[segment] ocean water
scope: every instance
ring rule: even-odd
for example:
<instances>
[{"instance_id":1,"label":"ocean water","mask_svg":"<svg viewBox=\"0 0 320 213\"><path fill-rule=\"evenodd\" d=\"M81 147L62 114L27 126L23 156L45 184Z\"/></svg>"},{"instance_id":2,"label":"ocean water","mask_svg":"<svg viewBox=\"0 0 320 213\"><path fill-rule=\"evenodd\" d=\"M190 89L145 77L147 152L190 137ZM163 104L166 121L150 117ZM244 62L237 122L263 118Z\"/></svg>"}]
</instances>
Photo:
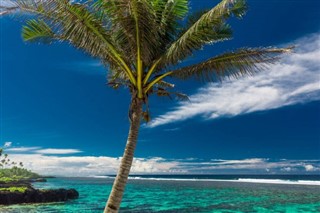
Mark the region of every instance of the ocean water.
<instances>
[{"instance_id":1,"label":"ocean water","mask_svg":"<svg viewBox=\"0 0 320 213\"><path fill-rule=\"evenodd\" d=\"M271 212L284 213L320 213L320 176L251 176L245 175L241 176L219 175L202 175L200 176L132 176L128 183L121 207L121 212L145 213L150 212L173 213L177 212L198 213L235 213L250 212L267 213ZM38 188L74 188L79 191L80 195L79 199L69 201L62 203L40 204L34 205L24 205L0 206L0 213L33 213L37 212L42 213L100 213L102 212L113 182L113 177L93 177L91 178L54 178L50 179L45 183L35 183L34 186Z\"/></svg>"}]
</instances>

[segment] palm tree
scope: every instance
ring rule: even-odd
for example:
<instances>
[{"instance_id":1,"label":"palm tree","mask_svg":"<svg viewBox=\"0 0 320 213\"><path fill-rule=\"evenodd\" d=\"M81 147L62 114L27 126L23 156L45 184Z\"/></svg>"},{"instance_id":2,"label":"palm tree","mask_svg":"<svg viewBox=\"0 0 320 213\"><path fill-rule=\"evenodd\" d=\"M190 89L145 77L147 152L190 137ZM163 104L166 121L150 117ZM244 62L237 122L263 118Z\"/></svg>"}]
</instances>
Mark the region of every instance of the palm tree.
<instances>
[{"instance_id":1,"label":"palm tree","mask_svg":"<svg viewBox=\"0 0 320 213\"><path fill-rule=\"evenodd\" d=\"M212 9L200 11L188 16L188 0L99 0L82 3L66 0L13 0L14 2L8 6L2 6L1 14L10 13L15 10L36 15L22 28L22 36L25 41L51 43L55 41L64 41L100 60L108 70L108 85L113 88L123 87L127 88L131 95L131 101L129 112L130 129L123 157L107 203L104 212L118 212L133 159L140 125L142 118L148 122L150 118L148 110L148 99L150 95L169 96L174 95L182 99L188 98L184 94L174 91L174 84L167 82L168 77L186 80L192 78L208 81L220 80L225 77L238 78L264 69L270 64L275 62L282 53L290 52L291 48L244 48L212 57L202 62L188 66L183 66L182 61L204 46L227 40L232 37L231 27L227 23L227 19L231 17L242 18L246 11L247 7L245 0L223 0Z\"/></svg>"}]
</instances>

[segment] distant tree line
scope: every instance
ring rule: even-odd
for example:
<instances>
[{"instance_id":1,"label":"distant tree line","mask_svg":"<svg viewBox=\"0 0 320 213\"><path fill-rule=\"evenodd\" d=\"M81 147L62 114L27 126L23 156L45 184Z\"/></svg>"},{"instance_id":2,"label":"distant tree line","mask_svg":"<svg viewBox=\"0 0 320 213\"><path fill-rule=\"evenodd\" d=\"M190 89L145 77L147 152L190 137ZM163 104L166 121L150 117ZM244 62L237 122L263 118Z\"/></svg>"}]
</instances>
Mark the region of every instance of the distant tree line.
<instances>
[{"instance_id":1,"label":"distant tree line","mask_svg":"<svg viewBox=\"0 0 320 213\"><path fill-rule=\"evenodd\" d=\"M24 168L23 167L23 162L15 162L9 159L8 153L4 153L4 149L0 147L0 182L8 182L15 181L23 179L38 178L41 176Z\"/></svg>"},{"instance_id":2,"label":"distant tree line","mask_svg":"<svg viewBox=\"0 0 320 213\"><path fill-rule=\"evenodd\" d=\"M3 168L7 166L18 166L22 168L23 167L23 163L21 162L18 163L13 161L8 158L8 154L6 152L5 154L3 148L0 148L0 167Z\"/></svg>"}]
</instances>

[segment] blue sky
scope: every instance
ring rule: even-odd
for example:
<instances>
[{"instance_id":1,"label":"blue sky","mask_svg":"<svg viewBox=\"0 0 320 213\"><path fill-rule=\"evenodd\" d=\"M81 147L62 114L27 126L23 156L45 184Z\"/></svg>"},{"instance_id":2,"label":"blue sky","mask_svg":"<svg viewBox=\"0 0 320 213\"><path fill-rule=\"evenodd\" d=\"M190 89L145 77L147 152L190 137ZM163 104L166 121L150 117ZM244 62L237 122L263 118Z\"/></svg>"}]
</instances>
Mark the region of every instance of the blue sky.
<instances>
[{"instance_id":1,"label":"blue sky","mask_svg":"<svg viewBox=\"0 0 320 213\"><path fill-rule=\"evenodd\" d=\"M190 94L191 102L179 102L156 97L151 98L150 104L153 121L147 126L142 126L136 153L137 158L132 172L139 173L311 173L318 173L320 169L320 83L319 79L320 37L319 12L320 2L316 0L272 0L268 1L248 0L250 10L242 20L231 19L230 23L234 31L234 39L207 47L187 60L184 64L191 64L216 54L242 47L297 45L296 53L285 57L280 63L254 77L244 78L236 81L208 84L191 80L186 82L175 81L177 90ZM95 60L63 43L47 45L22 42L20 32L23 21L18 18L8 17L1 17L1 141L13 158L26 161L26 166L41 173L58 172L60 168L68 164L70 173L79 175L114 173L125 144L129 125L127 117L129 98L126 90L113 90L105 85L106 70ZM200 1L192 0L191 5L192 10L214 6L217 1L205 0Z\"/></svg>"}]
</instances>

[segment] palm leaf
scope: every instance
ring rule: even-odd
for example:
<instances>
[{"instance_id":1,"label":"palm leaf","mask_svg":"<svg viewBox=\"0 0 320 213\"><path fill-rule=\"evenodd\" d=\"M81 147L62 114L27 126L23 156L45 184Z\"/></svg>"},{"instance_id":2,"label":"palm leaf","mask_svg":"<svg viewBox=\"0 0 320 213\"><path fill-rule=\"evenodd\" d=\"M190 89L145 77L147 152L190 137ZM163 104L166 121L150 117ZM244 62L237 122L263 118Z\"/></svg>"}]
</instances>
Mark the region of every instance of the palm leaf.
<instances>
[{"instance_id":1,"label":"palm leaf","mask_svg":"<svg viewBox=\"0 0 320 213\"><path fill-rule=\"evenodd\" d=\"M159 87L167 89L167 88L171 89L175 87L175 85L174 84L161 80L163 81L159 81L157 84Z\"/></svg>"},{"instance_id":2,"label":"palm leaf","mask_svg":"<svg viewBox=\"0 0 320 213\"><path fill-rule=\"evenodd\" d=\"M170 0L152 0L152 4L156 13L158 27L157 27L160 34L161 34L163 39L163 43L167 45L169 43L170 44L174 38L175 38L178 26L178 21L183 19L187 14L189 9L188 6L188 1L186 0L178 0L174 1Z\"/></svg>"},{"instance_id":3,"label":"palm leaf","mask_svg":"<svg viewBox=\"0 0 320 213\"><path fill-rule=\"evenodd\" d=\"M95 4L95 8L97 12L103 13L110 21L110 30L114 38L114 40L117 44L122 53L127 55L127 59L130 61L135 61L136 57L136 51L135 25L134 19L130 10L130 0L98 0Z\"/></svg>"},{"instance_id":4,"label":"palm leaf","mask_svg":"<svg viewBox=\"0 0 320 213\"><path fill-rule=\"evenodd\" d=\"M104 28L103 24L97 16L86 8L87 4L72 4L66 0L49 0L36 2L32 0L19 0L15 2L19 9L23 11L30 12L37 15L42 19L46 20L47 26L51 25L51 29L53 29L60 35L59 40L67 41L77 48L84 50L94 57L98 57L103 61L101 62L121 67L126 74L128 79L135 85L135 79L129 65L125 62L127 61L125 55L122 55L108 30ZM36 34L36 29L29 26L29 30ZM41 39L39 33L37 38ZM39 21L38 26L41 25Z\"/></svg>"},{"instance_id":5,"label":"palm leaf","mask_svg":"<svg viewBox=\"0 0 320 213\"><path fill-rule=\"evenodd\" d=\"M190 101L189 97L187 97L189 96L183 93L177 92L169 92L174 95L175 95L178 100L181 101Z\"/></svg>"},{"instance_id":6,"label":"palm leaf","mask_svg":"<svg viewBox=\"0 0 320 213\"><path fill-rule=\"evenodd\" d=\"M15 12L18 8L17 6L13 5L10 4L10 1L9 3L9 5L6 1L7 5L0 5L0 16L9 14Z\"/></svg>"},{"instance_id":7,"label":"palm leaf","mask_svg":"<svg viewBox=\"0 0 320 213\"><path fill-rule=\"evenodd\" d=\"M190 101L189 97L185 94L178 92L173 91L169 91L163 88L159 87L158 89L153 91L153 93L155 93L159 96L166 97L170 97L168 98L173 99L172 96L175 96L178 100L183 101Z\"/></svg>"},{"instance_id":8,"label":"palm leaf","mask_svg":"<svg viewBox=\"0 0 320 213\"><path fill-rule=\"evenodd\" d=\"M193 77L207 81L212 81L218 79L225 76L233 77L237 78L246 75L250 75L265 68L269 65L279 60L279 54L287 53L291 51L292 47L287 48L255 48L241 49L234 52L226 53L209 59L203 62L193 65L178 69L170 72L170 76L175 77L181 79L185 79Z\"/></svg>"},{"instance_id":9,"label":"palm leaf","mask_svg":"<svg viewBox=\"0 0 320 213\"><path fill-rule=\"evenodd\" d=\"M225 20L232 15L240 17L245 13L246 9L246 5L244 0L222 0L217 6L205 13L189 28L183 32L179 38L174 42L170 46L163 57L163 63L168 64L175 64L179 61L191 55L194 50L197 50L203 47L203 45L217 41L227 39L231 37L231 32L229 26L225 24Z\"/></svg>"},{"instance_id":10,"label":"palm leaf","mask_svg":"<svg viewBox=\"0 0 320 213\"><path fill-rule=\"evenodd\" d=\"M51 42L55 39L58 39L59 37L60 36L56 35L49 25L44 21L41 19L38 20L32 19L30 20L29 20L25 26L23 26L22 32L22 36L25 41L38 41L46 43L50 43Z\"/></svg>"},{"instance_id":11,"label":"palm leaf","mask_svg":"<svg viewBox=\"0 0 320 213\"><path fill-rule=\"evenodd\" d=\"M142 51L140 52L143 63L147 66L149 66L151 62L155 57L154 55L157 53L156 48L161 40L158 33L156 31L157 27L155 11L153 9L150 1L146 0L99 0L97 4L100 9L104 10L107 16L109 16L112 21L112 33L116 36L115 40L117 43L126 54L130 56L130 61L136 61L138 50L138 46ZM137 31L139 34L139 45L137 43Z\"/></svg>"},{"instance_id":12,"label":"palm leaf","mask_svg":"<svg viewBox=\"0 0 320 213\"><path fill-rule=\"evenodd\" d=\"M156 31L156 27L157 25L155 20L156 16L150 3L148 0L133 0L131 5L132 9L132 13L134 17L135 29L136 41L137 45L137 53L140 54L140 58L145 66L149 66L152 61L155 57L156 52L157 52L160 41L161 41L159 35Z\"/></svg>"}]
</instances>

